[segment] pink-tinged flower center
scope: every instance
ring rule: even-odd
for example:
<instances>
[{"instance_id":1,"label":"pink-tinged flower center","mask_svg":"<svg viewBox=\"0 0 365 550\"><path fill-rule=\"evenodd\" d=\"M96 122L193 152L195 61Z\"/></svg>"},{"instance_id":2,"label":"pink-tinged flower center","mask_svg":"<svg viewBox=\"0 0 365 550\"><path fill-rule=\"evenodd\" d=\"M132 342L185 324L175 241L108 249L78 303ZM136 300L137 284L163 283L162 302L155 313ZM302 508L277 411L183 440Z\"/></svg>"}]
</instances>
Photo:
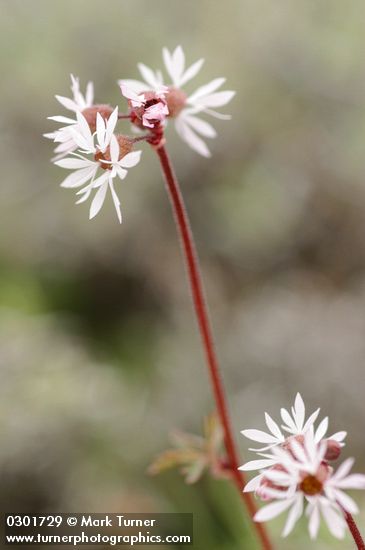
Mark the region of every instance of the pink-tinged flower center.
<instances>
[{"instance_id":1,"label":"pink-tinged flower center","mask_svg":"<svg viewBox=\"0 0 365 550\"><path fill-rule=\"evenodd\" d=\"M293 454L291 445L293 441L294 440L302 446L304 445L304 436L301 434L297 434L299 435L288 437L281 446L284 449L294 456Z\"/></svg>"},{"instance_id":2,"label":"pink-tinged flower center","mask_svg":"<svg viewBox=\"0 0 365 550\"><path fill-rule=\"evenodd\" d=\"M151 91L146 91L139 95L143 99L140 106L133 106L133 101L130 100L129 103L132 108L131 117L132 122L141 128L152 128L157 129L164 121L168 113L167 103L165 98L163 96Z\"/></svg>"},{"instance_id":3,"label":"pink-tinged flower center","mask_svg":"<svg viewBox=\"0 0 365 550\"><path fill-rule=\"evenodd\" d=\"M186 94L181 90L173 87L169 87L169 91L166 96L166 100L169 112L169 117L174 117L178 116L181 111L182 111L186 104L187 98Z\"/></svg>"},{"instance_id":4,"label":"pink-tinged flower center","mask_svg":"<svg viewBox=\"0 0 365 550\"><path fill-rule=\"evenodd\" d=\"M82 113L89 125L91 131L94 132L96 131L96 121L97 113L99 113L105 121L109 118L113 111L113 109L110 105L104 104L97 104L99 105L94 105L83 110Z\"/></svg>"},{"instance_id":5,"label":"pink-tinged flower center","mask_svg":"<svg viewBox=\"0 0 365 550\"><path fill-rule=\"evenodd\" d=\"M313 496L322 492L323 488L323 484L317 477L312 475L307 475L302 481L299 486L300 490L304 493L309 496Z\"/></svg>"},{"instance_id":6,"label":"pink-tinged flower center","mask_svg":"<svg viewBox=\"0 0 365 550\"><path fill-rule=\"evenodd\" d=\"M109 145L104 153L99 150L94 154L94 160L99 163L100 167L105 170L111 170L112 166L110 163L111 159L110 152L110 148ZM116 135L117 140L119 145L119 156L118 160L120 160L126 155L131 152L133 148L133 144L131 140L127 137L122 135Z\"/></svg>"}]
</instances>

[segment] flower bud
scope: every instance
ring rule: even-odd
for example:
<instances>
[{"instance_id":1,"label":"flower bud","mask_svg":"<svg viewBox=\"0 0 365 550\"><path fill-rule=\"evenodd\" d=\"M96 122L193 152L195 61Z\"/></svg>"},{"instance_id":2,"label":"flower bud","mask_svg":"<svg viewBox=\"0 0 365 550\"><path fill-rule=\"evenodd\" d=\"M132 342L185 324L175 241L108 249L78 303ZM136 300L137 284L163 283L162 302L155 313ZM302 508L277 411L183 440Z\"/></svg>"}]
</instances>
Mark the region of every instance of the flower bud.
<instances>
[{"instance_id":1,"label":"flower bud","mask_svg":"<svg viewBox=\"0 0 365 550\"><path fill-rule=\"evenodd\" d=\"M94 105L83 110L82 113L89 125L91 131L95 133L96 127L96 121L97 113L99 113L106 122L114 110L110 105L104 104L97 104L99 105Z\"/></svg>"},{"instance_id":2,"label":"flower bud","mask_svg":"<svg viewBox=\"0 0 365 550\"><path fill-rule=\"evenodd\" d=\"M181 90L173 87L169 87L168 93L166 96L166 101L168 108L170 117L176 117L182 111L186 104L187 97L185 93Z\"/></svg>"},{"instance_id":3,"label":"flower bud","mask_svg":"<svg viewBox=\"0 0 365 550\"><path fill-rule=\"evenodd\" d=\"M325 459L331 461L337 460L341 453L341 444L334 440L329 439L325 442L327 443L327 447L325 455Z\"/></svg>"},{"instance_id":4,"label":"flower bud","mask_svg":"<svg viewBox=\"0 0 365 550\"><path fill-rule=\"evenodd\" d=\"M132 151L133 147L133 141L126 136L122 135L115 135L119 145L119 156L118 160L120 160L126 155ZM100 167L106 170L111 170L112 166L105 160L111 162L110 149L109 145L105 151L105 152L98 151L94 156L94 159L100 163Z\"/></svg>"},{"instance_id":5,"label":"flower bud","mask_svg":"<svg viewBox=\"0 0 365 550\"><path fill-rule=\"evenodd\" d=\"M132 114L132 121L142 128L155 128L163 124L169 113L165 97L163 95L150 91L142 93L143 99L140 106L133 106L133 104L133 100L131 103L133 107Z\"/></svg>"}]
</instances>

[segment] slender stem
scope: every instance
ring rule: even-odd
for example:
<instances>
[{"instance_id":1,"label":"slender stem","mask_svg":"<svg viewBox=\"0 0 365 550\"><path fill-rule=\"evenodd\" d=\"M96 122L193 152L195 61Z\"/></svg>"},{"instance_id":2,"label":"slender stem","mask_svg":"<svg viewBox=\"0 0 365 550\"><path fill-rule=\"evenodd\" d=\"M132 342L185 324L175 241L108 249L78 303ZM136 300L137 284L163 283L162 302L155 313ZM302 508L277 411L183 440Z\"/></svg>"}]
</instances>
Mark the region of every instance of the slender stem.
<instances>
[{"instance_id":1,"label":"slender stem","mask_svg":"<svg viewBox=\"0 0 365 550\"><path fill-rule=\"evenodd\" d=\"M124 119L130 119L131 117L131 115L129 114L119 114L118 117L119 120Z\"/></svg>"},{"instance_id":2,"label":"slender stem","mask_svg":"<svg viewBox=\"0 0 365 550\"><path fill-rule=\"evenodd\" d=\"M246 480L239 470L238 455L234 440L222 381L213 338L203 286L192 230L178 182L165 147L162 145L156 149L160 161L178 230L181 240L182 248L186 263L193 301L206 357L218 413L223 427L225 439L225 445L232 472L233 480L247 508L251 518L255 515L256 507L251 494L242 492ZM260 523L254 523L259 539L264 550L272 550L272 546L264 526Z\"/></svg>"},{"instance_id":3,"label":"slender stem","mask_svg":"<svg viewBox=\"0 0 365 550\"><path fill-rule=\"evenodd\" d=\"M354 520L353 516L349 513L345 511L344 512L344 516L352 536L358 549L361 550L365 550L365 544L360 532Z\"/></svg>"},{"instance_id":4,"label":"slender stem","mask_svg":"<svg viewBox=\"0 0 365 550\"><path fill-rule=\"evenodd\" d=\"M150 134L144 134L144 135L136 137L131 138L134 144L135 143L142 141L148 141L150 138Z\"/></svg>"}]
</instances>

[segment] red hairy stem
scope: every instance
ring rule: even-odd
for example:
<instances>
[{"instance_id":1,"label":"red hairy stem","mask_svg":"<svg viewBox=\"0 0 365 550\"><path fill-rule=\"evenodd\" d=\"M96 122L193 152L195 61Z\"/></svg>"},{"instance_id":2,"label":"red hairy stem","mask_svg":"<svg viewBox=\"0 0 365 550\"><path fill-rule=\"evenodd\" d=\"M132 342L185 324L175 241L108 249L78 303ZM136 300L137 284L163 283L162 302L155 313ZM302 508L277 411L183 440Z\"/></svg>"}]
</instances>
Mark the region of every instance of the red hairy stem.
<instances>
[{"instance_id":1,"label":"red hairy stem","mask_svg":"<svg viewBox=\"0 0 365 550\"><path fill-rule=\"evenodd\" d=\"M250 493L244 493L245 478L239 470L238 454L233 437L226 399L217 358L208 312L195 244L187 212L177 179L167 152L162 141L155 149L159 157L160 162L178 231L181 241L182 249L186 263L189 281L195 310L213 389L217 409L224 432L226 450L231 468L233 480L246 506L251 518L256 514L256 506ZM253 522L263 550L272 550L272 545L263 524Z\"/></svg>"},{"instance_id":2,"label":"red hairy stem","mask_svg":"<svg viewBox=\"0 0 365 550\"><path fill-rule=\"evenodd\" d=\"M352 536L356 545L359 550L365 550L365 544L360 532L356 524L352 515L346 511L344 511L344 516Z\"/></svg>"}]
</instances>

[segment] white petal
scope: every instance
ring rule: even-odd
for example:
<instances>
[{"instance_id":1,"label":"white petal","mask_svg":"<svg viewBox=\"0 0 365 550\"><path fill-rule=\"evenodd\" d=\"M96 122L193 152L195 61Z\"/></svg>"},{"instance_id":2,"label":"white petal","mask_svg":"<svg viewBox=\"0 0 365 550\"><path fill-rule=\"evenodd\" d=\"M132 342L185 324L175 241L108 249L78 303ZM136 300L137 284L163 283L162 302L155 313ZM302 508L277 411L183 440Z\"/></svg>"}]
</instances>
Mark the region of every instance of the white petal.
<instances>
[{"instance_id":1,"label":"white petal","mask_svg":"<svg viewBox=\"0 0 365 550\"><path fill-rule=\"evenodd\" d=\"M143 105L143 97L142 95L137 93L134 89L132 89L127 86L122 82L120 86L121 88L122 95L133 102L133 106L139 106Z\"/></svg>"},{"instance_id":2,"label":"white petal","mask_svg":"<svg viewBox=\"0 0 365 550\"><path fill-rule=\"evenodd\" d=\"M47 117L47 119L62 123L67 124L75 124L76 122L76 120L63 116L49 116L51 117Z\"/></svg>"},{"instance_id":3,"label":"white petal","mask_svg":"<svg viewBox=\"0 0 365 550\"><path fill-rule=\"evenodd\" d=\"M74 140L70 140L68 141L60 144L55 148L54 152L57 153L61 153L64 155L68 154L72 152L76 149L76 144L72 141ZM54 159L57 160L59 159Z\"/></svg>"},{"instance_id":4,"label":"white petal","mask_svg":"<svg viewBox=\"0 0 365 550\"><path fill-rule=\"evenodd\" d=\"M318 533L320 522L320 515L318 505L319 504L315 503L312 508L312 509L310 513L309 524L308 526L311 539L315 539Z\"/></svg>"},{"instance_id":5,"label":"white petal","mask_svg":"<svg viewBox=\"0 0 365 550\"><path fill-rule=\"evenodd\" d=\"M122 223L122 216L120 206L120 201L118 197L114 188L113 182L111 178L109 180L109 184L112 196L113 201L117 214L119 222Z\"/></svg>"},{"instance_id":6,"label":"white petal","mask_svg":"<svg viewBox=\"0 0 365 550\"><path fill-rule=\"evenodd\" d=\"M197 117L189 115L185 115L185 119L188 124L196 131L200 134L205 137L211 138L215 138L217 134L217 133L213 127L207 122Z\"/></svg>"},{"instance_id":7,"label":"white petal","mask_svg":"<svg viewBox=\"0 0 365 550\"><path fill-rule=\"evenodd\" d=\"M172 55L172 59L174 72L174 76L173 80L175 85L180 87L181 83L181 78L183 74L185 67L185 56L182 47L179 45L175 50Z\"/></svg>"},{"instance_id":8,"label":"white petal","mask_svg":"<svg viewBox=\"0 0 365 550\"><path fill-rule=\"evenodd\" d=\"M122 168L117 164L115 167L118 176L122 181L126 176L128 172L126 170Z\"/></svg>"},{"instance_id":9,"label":"white petal","mask_svg":"<svg viewBox=\"0 0 365 550\"><path fill-rule=\"evenodd\" d=\"M333 440L338 442L342 442L346 437L347 436L347 432L345 431L339 431L341 432L336 432L336 433L328 437L330 438L327 439Z\"/></svg>"},{"instance_id":10,"label":"white petal","mask_svg":"<svg viewBox=\"0 0 365 550\"><path fill-rule=\"evenodd\" d=\"M303 510L303 496L299 494L296 499L288 515L288 518L281 536L287 537L294 527L296 523L302 514Z\"/></svg>"},{"instance_id":11,"label":"white petal","mask_svg":"<svg viewBox=\"0 0 365 550\"><path fill-rule=\"evenodd\" d=\"M220 120L231 120L232 116L227 114L223 114L216 111L212 109L205 108L204 106L195 106L196 111L198 112L202 112L202 111L206 114L208 114L213 117Z\"/></svg>"},{"instance_id":12,"label":"white petal","mask_svg":"<svg viewBox=\"0 0 365 550\"><path fill-rule=\"evenodd\" d=\"M263 474L259 474L252 479L245 485L244 490L245 494L247 492L251 492L256 491L258 487L259 487L261 482L264 477L264 475Z\"/></svg>"},{"instance_id":13,"label":"white petal","mask_svg":"<svg viewBox=\"0 0 365 550\"><path fill-rule=\"evenodd\" d=\"M56 99L66 108L72 111L76 112L79 108L77 104L72 100L68 98L62 96L56 95Z\"/></svg>"},{"instance_id":14,"label":"white petal","mask_svg":"<svg viewBox=\"0 0 365 550\"><path fill-rule=\"evenodd\" d=\"M277 443L277 438L264 432L260 430L252 429L247 429L249 430L245 430L241 431L242 435L243 435L247 438L260 443Z\"/></svg>"},{"instance_id":15,"label":"white petal","mask_svg":"<svg viewBox=\"0 0 365 550\"><path fill-rule=\"evenodd\" d=\"M276 446L272 448L272 453L282 464L286 464L289 467L297 464L297 462L292 455L292 453L286 450L279 446Z\"/></svg>"},{"instance_id":16,"label":"white petal","mask_svg":"<svg viewBox=\"0 0 365 550\"><path fill-rule=\"evenodd\" d=\"M185 122L184 118L180 116L176 118L175 125L176 130L182 139L193 149L203 156L209 158L211 154L208 148L202 139L198 137L195 133Z\"/></svg>"},{"instance_id":17,"label":"white petal","mask_svg":"<svg viewBox=\"0 0 365 550\"><path fill-rule=\"evenodd\" d=\"M189 102L193 103L197 100L216 91L226 80L225 78L216 78L207 84L198 88L189 98Z\"/></svg>"},{"instance_id":18,"label":"white petal","mask_svg":"<svg viewBox=\"0 0 365 550\"><path fill-rule=\"evenodd\" d=\"M305 464L308 462L308 458L305 453L303 446L297 441L293 438L290 443L290 448L295 458L296 459L303 464Z\"/></svg>"},{"instance_id":19,"label":"white petal","mask_svg":"<svg viewBox=\"0 0 365 550\"><path fill-rule=\"evenodd\" d=\"M275 437L280 441L284 441L284 437L280 430L279 426L277 424L271 417L268 413L265 412L265 420L268 428Z\"/></svg>"},{"instance_id":20,"label":"white petal","mask_svg":"<svg viewBox=\"0 0 365 550\"><path fill-rule=\"evenodd\" d=\"M361 474L352 474L347 477L337 482L336 483L336 487L338 487L344 489L365 489L365 475Z\"/></svg>"},{"instance_id":21,"label":"white petal","mask_svg":"<svg viewBox=\"0 0 365 550\"><path fill-rule=\"evenodd\" d=\"M357 514L359 511L358 507L354 500L352 498L342 491L337 489L333 492L335 493L337 503L350 514Z\"/></svg>"},{"instance_id":22,"label":"white petal","mask_svg":"<svg viewBox=\"0 0 365 550\"><path fill-rule=\"evenodd\" d=\"M107 181L109 177L109 171L105 170L107 171L103 171L103 173L96 179L92 182L92 188L94 189L99 187L104 184L103 183ZM82 190L77 193L78 194L83 191Z\"/></svg>"},{"instance_id":23,"label":"white petal","mask_svg":"<svg viewBox=\"0 0 365 550\"><path fill-rule=\"evenodd\" d=\"M142 77L145 81L153 90L159 87L160 84L156 75L152 69L141 63L138 63L138 68L142 76Z\"/></svg>"},{"instance_id":24,"label":"white petal","mask_svg":"<svg viewBox=\"0 0 365 550\"><path fill-rule=\"evenodd\" d=\"M214 108L223 106L230 102L234 96L236 92L232 91L222 91L196 99L192 100L191 98L187 99L189 104L200 105L206 108Z\"/></svg>"},{"instance_id":25,"label":"white petal","mask_svg":"<svg viewBox=\"0 0 365 550\"><path fill-rule=\"evenodd\" d=\"M103 183L100 187L96 193L94 198L91 204L89 216L89 220L95 217L99 212L102 207L105 200L107 189L108 191L108 182Z\"/></svg>"},{"instance_id":26,"label":"white petal","mask_svg":"<svg viewBox=\"0 0 365 550\"><path fill-rule=\"evenodd\" d=\"M306 422L303 428L303 432L305 432L313 425L319 414L320 410L320 408L319 408L313 413L312 413Z\"/></svg>"},{"instance_id":27,"label":"white petal","mask_svg":"<svg viewBox=\"0 0 365 550\"><path fill-rule=\"evenodd\" d=\"M260 448L249 448L249 451L260 453L260 452L272 449L275 446L280 444L280 442L278 440L275 444L271 444Z\"/></svg>"},{"instance_id":28,"label":"white petal","mask_svg":"<svg viewBox=\"0 0 365 550\"><path fill-rule=\"evenodd\" d=\"M79 130L82 135L89 143L93 142L93 137L88 123L85 117L79 112L76 113L78 124Z\"/></svg>"},{"instance_id":29,"label":"white petal","mask_svg":"<svg viewBox=\"0 0 365 550\"><path fill-rule=\"evenodd\" d=\"M288 498L292 498L292 491L290 491L290 488L286 489L285 491L277 489L272 488L267 486L268 487L264 487L263 491L264 495L272 499L281 500L287 500ZM266 473L265 476L266 478Z\"/></svg>"},{"instance_id":30,"label":"white petal","mask_svg":"<svg viewBox=\"0 0 365 550\"><path fill-rule=\"evenodd\" d=\"M89 197L93 189L91 185L90 185L81 190L84 193L82 194L80 199L76 201L75 205L76 204L80 204L86 201ZM81 192L77 193L78 194Z\"/></svg>"},{"instance_id":31,"label":"white petal","mask_svg":"<svg viewBox=\"0 0 365 550\"><path fill-rule=\"evenodd\" d=\"M176 53L176 49L172 56L167 48L163 48L163 58L165 65L167 71L172 81L173 85L179 87L179 80L181 76L181 71L179 74L178 68L175 64L175 51Z\"/></svg>"},{"instance_id":32,"label":"white petal","mask_svg":"<svg viewBox=\"0 0 365 550\"><path fill-rule=\"evenodd\" d=\"M274 459L265 459L261 460L256 460L250 461L239 468L239 470L244 471L250 471L262 469L269 467L277 463L278 462Z\"/></svg>"},{"instance_id":33,"label":"white petal","mask_svg":"<svg viewBox=\"0 0 365 550\"><path fill-rule=\"evenodd\" d=\"M337 512L329 505L322 505L321 508L322 513L329 530L333 536L339 539L343 539L345 535L345 529L346 525L342 516Z\"/></svg>"},{"instance_id":34,"label":"white petal","mask_svg":"<svg viewBox=\"0 0 365 550\"><path fill-rule=\"evenodd\" d=\"M54 140L57 134L56 132L51 132L53 133L47 133L43 134L43 137L47 137L46 138Z\"/></svg>"},{"instance_id":35,"label":"white petal","mask_svg":"<svg viewBox=\"0 0 365 550\"><path fill-rule=\"evenodd\" d=\"M354 463L354 459L352 458L348 458L339 466L333 477L334 480L338 481L344 478L350 471Z\"/></svg>"},{"instance_id":36,"label":"white petal","mask_svg":"<svg viewBox=\"0 0 365 550\"><path fill-rule=\"evenodd\" d=\"M305 413L305 406L302 398L300 394L301 393L297 393L295 400L295 406L294 404L295 412L295 421L299 431L301 431L304 425Z\"/></svg>"},{"instance_id":37,"label":"white petal","mask_svg":"<svg viewBox=\"0 0 365 550\"><path fill-rule=\"evenodd\" d=\"M118 106L117 106L112 113L106 123L106 144L109 144L114 131L116 125L118 121Z\"/></svg>"},{"instance_id":38,"label":"white petal","mask_svg":"<svg viewBox=\"0 0 365 550\"><path fill-rule=\"evenodd\" d=\"M113 163L117 163L119 159L120 149L119 144L115 135L112 135L110 143L110 152L111 162Z\"/></svg>"},{"instance_id":39,"label":"white petal","mask_svg":"<svg viewBox=\"0 0 365 550\"><path fill-rule=\"evenodd\" d=\"M180 79L179 86L182 86L197 75L201 68L204 62L204 61L203 57L189 67L181 77Z\"/></svg>"},{"instance_id":40,"label":"white petal","mask_svg":"<svg viewBox=\"0 0 365 550\"><path fill-rule=\"evenodd\" d=\"M276 517L291 506L294 500L291 499L286 500L269 504L260 509L254 516L254 520L258 522L262 522L267 521Z\"/></svg>"},{"instance_id":41,"label":"white petal","mask_svg":"<svg viewBox=\"0 0 365 550\"><path fill-rule=\"evenodd\" d=\"M98 145L102 152L106 148L105 141L106 126L104 120L100 113L98 112L96 116L96 130Z\"/></svg>"},{"instance_id":42,"label":"white petal","mask_svg":"<svg viewBox=\"0 0 365 550\"><path fill-rule=\"evenodd\" d=\"M63 159L60 160L55 162L55 164L63 168L72 169L76 169L88 167L94 165L94 162L87 159L71 158L72 157Z\"/></svg>"},{"instance_id":43,"label":"white petal","mask_svg":"<svg viewBox=\"0 0 365 550\"><path fill-rule=\"evenodd\" d=\"M124 168L129 168L133 167L139 163L141 157L142 151L133 151L124 156L119 162L119 165Z\"/></svg>"},{"instance_id":44,"label":"white petal","mask_svg":"<svg viewBox=\"0 0 365 550\"><path fill-rule=\"evenodd\" d=\"M267 470L265 473L265 477L270 480L275 482L276 485L282 485L287 486L294 479L286 472L284 472L279 470L271 469L272 470Z\"/></svg>"},{"instance_id":45,"label":"white petal","mask_svg":"<svg viewBox=\"0 0 365 550\"><path fill-rule=\"evenodd\" d=\"M328 429L328 417L325 417L319 425L315 433L315 441L318 443L322 440L326 433Z\"/></svg>"},{"instance_id":46,"label":"white petal","mask_svg":"<svg viewBox=\"0 0 365 550\"><path fill-rule=\"evenodd\" d=\"M86 152L91 153L95 153L96 149L94 145L93 138L91 135L89 140L73 126L71 129L70 127L70 134L75 144L81 149Z\"/></svg>"},{"instance_id":47,"label":"white petal","mask_svg":"<svg viewBox=\"0 0 365 550\"><path fill-rule=\"evenodd\" d=\"M87 107L88 107L92 106L94 98L94 89L93 82L89 81L86 88L86 101Z\"/></svg>"},{"instance_id":48,"label":"white petal","mask_svg":"<svg viewBox=\"0 0 365 550\"><path fill-rule=\"evenodd\" d=\"M293 433L297 433L297 429L296 425L290 415L286 409L282 408L280 412L281 412L281 415L282 419L285 423L287 428Z\"/></svg>"},{"instance_id":49,"label":"white petal","mask_svg":"<svg viewBox=\"0 0 365 550\"><path fill-rule=\"evenodd\" d=\"M82 185L90 179L91 179L96 172L97 167L91 166L90 167L84 168L72 173L66 177L60 185L65 188L73 188L78 187Z\"/></svg>"},{"instance_id":50,"label":"white petal","mask_svg":"<svg viewBox=\"0 0 365 550\"><path fill-rule=\"evenodd\" d=\"M137 96L142 93L146 91L146 83L140 81L129 79L122 80L118 80L118 84L121 88L122 90L122 86L126 88L124 89L129 89L134 91Z\"/></svg>"}]
</instances>

